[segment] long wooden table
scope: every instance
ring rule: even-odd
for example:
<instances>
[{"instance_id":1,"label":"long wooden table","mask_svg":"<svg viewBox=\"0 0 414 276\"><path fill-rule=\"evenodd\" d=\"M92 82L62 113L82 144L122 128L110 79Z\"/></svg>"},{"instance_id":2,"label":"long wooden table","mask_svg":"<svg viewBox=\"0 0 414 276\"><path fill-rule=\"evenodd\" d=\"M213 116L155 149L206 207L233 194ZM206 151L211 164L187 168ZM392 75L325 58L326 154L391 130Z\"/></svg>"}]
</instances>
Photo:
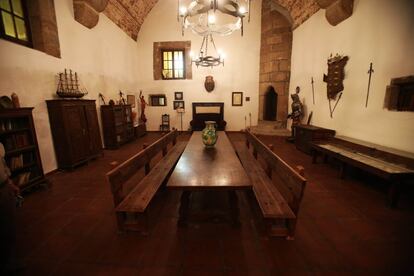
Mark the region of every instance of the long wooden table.
<instances>
[{"instance_id":1,"label":"long wooden table","mask_svg":"<svg viewBox=\"0 0 414 276\"><path fill-rule=\"evenodd\" d=\"M210 190L219 191L228 191L231 218L234 225L239 225L239 215L238 202L236 190L251 189L252 185L233 148L225 132L218 132L218 139L214 148L206 148L202 142L201 136L201 132L198 131L193 133L169 180L166 186L170 189L183 190L181 198L179 225L184 226L187 224L191 192L196 191L206 191Z\"/></svg>"}]
</instances>

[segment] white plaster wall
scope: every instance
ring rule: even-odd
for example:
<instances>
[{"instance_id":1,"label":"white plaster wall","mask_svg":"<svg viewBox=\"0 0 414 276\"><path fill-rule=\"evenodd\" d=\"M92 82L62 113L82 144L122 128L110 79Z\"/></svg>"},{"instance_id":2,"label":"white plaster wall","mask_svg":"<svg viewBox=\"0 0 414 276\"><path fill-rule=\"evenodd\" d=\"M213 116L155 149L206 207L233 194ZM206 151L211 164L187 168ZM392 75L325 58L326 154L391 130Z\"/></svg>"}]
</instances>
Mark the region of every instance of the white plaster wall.
<instances>
[{"instance_id":1,"label":"white plaster wall","mask_svg":"<svg viewBox=\"0 0 414 276\"><path fill-rule=\"evenodd\" d=\"M138 94L137 86L138 70L137 44L105 16L101 13L98 25L92 29L88 29L74 20L72 0L56 0L55 5L61 52L61 59L50 56L36 50L25 47L0 39L0 95L10 95L14 92L18 94L22 107L31 106L35 108L33 113L44 171L49 172L57 167L46 104L45 100L54 98L57 84L55 77L58 72L62 72L66 68L71 68L77 72L89 93L85 99L98 99L98 94L103 92L108 102L109 98L118 99L118 93L120 89L127 94ZM100 118L100 111L98 107L98 115Z\"/></svg>"},{"instance_id":2,"label":"white plaster wall","mask_svg":"<svg viewBox=\"0 0 414 276\"><path fill-rule=\"evenodd\" d=\"M224 117L227 122L227 130L240 130L245 127L245 116L247 116L247 125L249 125L249 113L252 113L252 124L257 124L258 108L258 94L260 53L261 1L252 1L252 12L250 24L246 21L243 38L238 32L226 37L214 37L217 48L226 52L225 67L204 68L193 66L192 71L193 76L192 80L153 80L153 42L162 41L191 41L193 53L198 53L203 38L193 34L188 29L182 37L180 25L176 18L177 1L160 0L151 11L142 26L138 38L139 76L139 88L143 90L146 100L149 94L166 93L168 107L155 107L147 106L146 115L148 119L147 126L148 130L158 130L161 120L161 114L170 114L171 126L180 129L180 117L173 109L174 91L183 91L186 111L183 118L183 130L187 129L192 118L192 102L224 102ZM231 96L233 91L242 91L244 97L250 97L250 102L243 101L243 107L231 107ZM209 94L204 87L204 80L207 75L213 75L216 85L214 91Z\"/></svg>"},{"instance_id":3,"label":"white plaster wall","mask_svg":"<svg viewBox=\"0 0 414 276\"><path fill-rule=\"evenodd\" d=\"M293 36L292 64L290 88L291 94L296 86L302 87L300 95L307 107L308 112L313 111L312 124L319 126L335 129L338 134L414 153L414 112L395 112L384 109L383 105L386 87L392 78L414 74L414 2L410 0L391 1L387 0L355 0L354 13L351 17L334 27L329 24L325 18L325 11L321 10L294 31ZM322 81L324 73L327 73L327 59L332 52L350 56L345 68L344 93L331 119L326 94L326 84ZM373 61L373 67L375 71L372 76L370 96L367 109L365 103L368 80L369 63ZM315 81L315 106L312 101L311 76Z\"/></svg>"}]
</instances>

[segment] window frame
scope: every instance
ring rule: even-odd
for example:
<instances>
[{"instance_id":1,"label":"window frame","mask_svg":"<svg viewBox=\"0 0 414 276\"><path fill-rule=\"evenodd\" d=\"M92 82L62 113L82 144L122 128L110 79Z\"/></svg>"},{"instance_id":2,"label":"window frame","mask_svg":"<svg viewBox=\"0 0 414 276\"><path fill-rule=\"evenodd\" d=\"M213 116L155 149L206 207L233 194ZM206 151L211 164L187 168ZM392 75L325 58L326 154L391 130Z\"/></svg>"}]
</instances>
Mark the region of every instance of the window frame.
<instances>
[{"instance_id":1,"label":"window frame","mask_svg":"<svg viewBox=\"0 0 414 276\"><path fill-rule=\"evenodd\" d=\"M26 0L20 0L20 1L22 8L23 13L23 17L17 16L19 15L14 14L12 0L5 0L8 1L11 9L11 12L8 11L1 8L0 9L0 38L25 46L32 48L33 47L31 30L30 26L29 17ZM17 37L8 36L5 31L5 27L3 23L2 13L4 12L7 13L11 15L13 20L13 25L15 33L17 34L17 30L15 18L18 18L24 21L25 26L26 30L27 41L16 38Z\"/></svg>"},{"instance_id":2,"label":"window frame","mask_svg":"<svg viewBox=\"0 0 414 276\"><path fill-rule=\"evenodd\" d=\"M164 80L181 80L186 79L186 49L184 48L161 48L160 52L161 56L161 79ZM164 53L167 52L172 52L172 67L173 77L169 78L164 77L163 73L164 67ZM175 77L174 74L175 67L174 56L174 52L182 52L183 60L183 77Z\"/></svg>"},{"instance_id":3,"label":"window frame","mask_svg":"<svg viewBox=\"0 0 414 276\"><path fill-rule=\"evenodd\" d=\"M149 97L149 105L152 106L167 106L167 99L165 94L150 94ZM164 104L162 104L160 103L160 99L163 99Z\"/></svg>"}]
</instances>

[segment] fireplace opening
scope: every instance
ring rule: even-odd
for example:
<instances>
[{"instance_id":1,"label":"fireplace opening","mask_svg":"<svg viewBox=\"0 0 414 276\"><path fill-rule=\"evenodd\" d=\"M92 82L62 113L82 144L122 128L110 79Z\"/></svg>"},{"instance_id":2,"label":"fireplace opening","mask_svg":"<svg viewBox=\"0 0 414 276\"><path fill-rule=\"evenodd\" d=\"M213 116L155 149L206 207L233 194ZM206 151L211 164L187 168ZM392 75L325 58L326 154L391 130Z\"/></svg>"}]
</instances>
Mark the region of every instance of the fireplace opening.
<instances>
[{"instance_id":1,"label":"fireplace opening","mask_svg":"<svg viewBox=\"0 0 414 276\"><path fill-rule=\"evenodd\" d=\"M277 106L278 96L273 86L269 86L266 91L265 95L264 112L263 116L264 120L275 121L276 121L277 110Z\"/></svg>"}]
</instances>

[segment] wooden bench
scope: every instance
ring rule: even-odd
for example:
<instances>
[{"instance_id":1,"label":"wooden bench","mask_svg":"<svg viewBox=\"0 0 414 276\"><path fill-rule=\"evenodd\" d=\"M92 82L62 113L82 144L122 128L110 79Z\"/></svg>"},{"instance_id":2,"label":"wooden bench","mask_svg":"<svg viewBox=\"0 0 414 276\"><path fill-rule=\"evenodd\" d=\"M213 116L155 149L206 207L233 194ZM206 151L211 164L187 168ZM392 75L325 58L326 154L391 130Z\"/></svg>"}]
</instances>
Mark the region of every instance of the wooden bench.
<instances>
[{"instance_id":1,"label":"wooden bench","mask_svg":"<svg viewBox=\"0 0 414 276\"><path fill-rule=\"evenodd\" d=\"M340 161L340 177L344 178L347 170L347 166L355 167L384 179L390 183L388 198L389 205L392 207L396 206L398 200L400 187L402 183L413 181L414 177L414 155L406 152L404 152L359 140L346 137L335 137L323 142L312 144L313 163L316 163L318 156L322 155L325 163L331 157Z\"/></svg>"},{"instance_id":2,"label":"wooden bench","mask_svg":"<svg viewBox=\"0 0 414 276\"><path fill-rule=\"evenodd\" d=\"M297 172L279 157L268 147L249 131L246 131L246 143L236 143L236 151L242 164L252 183L253 187L253 192L263 215L269 236L283 236L290 240L294 238L297 217L307 180L303 177L304 171L303 167L298 166L299 173Z\"/></svg>"},{"instance_id":3,"label":"wooden bench","mask_svg":"<svg viewBox=\"0 0 414 276\"><path fill-rule=\"evenodd\" d=\"M140 231L144 233L148 233L149 224L148 207L151 201L160 187L166 180L177 162L185 147L186 143L177 141L178 132L175 130L170 132L149 146L139 152L106 174L110 185L113 196L119 231ZM158 154L162 152L162 159L153 165L151 160L155 159ZM168 150L170 142L172 145Z\"/></svg>"}]
</instances>

